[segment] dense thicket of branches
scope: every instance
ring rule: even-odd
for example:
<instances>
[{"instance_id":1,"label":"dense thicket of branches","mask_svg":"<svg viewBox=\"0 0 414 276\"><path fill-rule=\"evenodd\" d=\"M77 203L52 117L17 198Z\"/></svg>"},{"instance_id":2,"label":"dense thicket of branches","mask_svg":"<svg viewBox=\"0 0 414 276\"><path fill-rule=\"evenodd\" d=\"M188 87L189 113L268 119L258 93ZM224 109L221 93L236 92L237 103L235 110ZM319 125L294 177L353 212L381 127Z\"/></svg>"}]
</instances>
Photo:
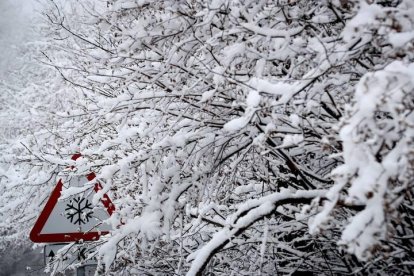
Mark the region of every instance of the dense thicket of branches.
<instances>
[{"instance_id":1,"label":"dense thicket of branches","mask_svg":"<svg viewBox=\"0 0 414 276\"><path fill-rule=\"evenodd\" d=\"M409 275L413 267L413 212L412 207L414 152L414 86L413 43L414 5L409 1L247 1L216 0L210 1L50 0L44 14L47 24L44 29L50 39L42 61L56 69L70 99L52 114L54 128L25 144L27 157L21 157L12 165L25 173L21 179L4 180L12 196L6 198L18 211L28 207L19 193L34 178L37 184L35 192L24 196L45 195L56 180L56 172L64 166L74 165L67 160L71 154L80 151L84 157L75 162L79 172L94 171L116 203L117 212L111 220L115 230L97 243L97 254L107 273L190 275L290 275L298 270L323 275L382 273L388 275ZM41 169L47 181L41 185L32 168ZM26 213L18 222L32 218ZM3 208L10 209L10 203L3 203Z\"/></svg>"}]
</instances>

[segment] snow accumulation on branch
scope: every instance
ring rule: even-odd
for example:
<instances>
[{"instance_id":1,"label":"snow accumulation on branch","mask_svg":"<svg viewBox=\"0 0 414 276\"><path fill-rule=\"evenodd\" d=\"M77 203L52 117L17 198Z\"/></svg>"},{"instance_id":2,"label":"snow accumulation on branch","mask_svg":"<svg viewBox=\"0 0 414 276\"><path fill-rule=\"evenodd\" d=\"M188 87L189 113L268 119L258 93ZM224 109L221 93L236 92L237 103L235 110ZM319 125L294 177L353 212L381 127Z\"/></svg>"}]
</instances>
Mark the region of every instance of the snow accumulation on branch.
<instances>
[{"instance_id":1,"label":"snow accumulation on branch","mask_svg":"<svg viewBox=\"0 0 414 276\"><path fill-rule=\"evenodd\" d=\"M160 1L138 0L49 0L40 9L43 17L37 28L43 40L28 47L21 59L36 61L11 72L11 81L0 81L1 101L9 104L0 107L0 187L0 232L5 233L0 250L26 234L66 166L75 166L77 171L64 172L70 177L93 171L103 188L94 195L93 202L99 202L104 193L109 194L117 209L108 221L114 228L109 234L93 243L93 254L98 257L98 273L120 275L290 275L303 273L311 275L409 275L414 268L413 155L414 3L410 0L333 0L288 1L168 0ZM67 197L86 192L93 183L86 183L85 187L69 188L62 195ZM82 153L82 158L70 162L73 153Z\"/></svg>"},{"instance_id":2,"label":"snow accumulation on branch","mask_svg":"<svg viewBox=\"0 0 414 276\"><path fill-rule=\"evenodd\" d=\"M216 252L223 248L228 244L231 243L232 238L236 237L243 233L243 231L257 221L270 214L279 206L285 204L309 203L314 198L324 195L326 191L321 190L309 191L300 191L292 192L288 190L285 190L281 192L269 195L259 199L254 199L247 201L237 208L237 212L230 216L227 222L228 226L213 235L212 239L201 249L188 257L189 260L193 259L191 267L187 274L188 276L201 274L207 264Z\"/></svg>"},{"instance_id":3,"label":"snow accumulation on branch","mask_svg":"<svg viewBox=\"0 0 414 276\"><path fill-rule=\"evenodd\" d=\"M371 255L372 248L383 240L389 239L389 229L390 217L399 206L404 195L402 192L408 188L412 180L413 160L412 146L414 142L414 115L412 111L414 95L414 64L406 65L397 61L390 64L383 70L365 75L361 80L356 89L355 102L350 111L339 134L342 139L344 148L344 164L335 169L332 173L337 183L333 186L328 194L330 201L325 206L325 210L318 214L311 224L311 231L316 232L328 219L340 192L345 189L347 190L346 202L350 204L361 203L366 205L365 209L353 217L351 223L344 228L340 242L350 252L362 259L368 259ZM350 187L346 187L347 183L351 183ZM382 115L386 117L381 120Z\"/></svg>"}]
</instances>

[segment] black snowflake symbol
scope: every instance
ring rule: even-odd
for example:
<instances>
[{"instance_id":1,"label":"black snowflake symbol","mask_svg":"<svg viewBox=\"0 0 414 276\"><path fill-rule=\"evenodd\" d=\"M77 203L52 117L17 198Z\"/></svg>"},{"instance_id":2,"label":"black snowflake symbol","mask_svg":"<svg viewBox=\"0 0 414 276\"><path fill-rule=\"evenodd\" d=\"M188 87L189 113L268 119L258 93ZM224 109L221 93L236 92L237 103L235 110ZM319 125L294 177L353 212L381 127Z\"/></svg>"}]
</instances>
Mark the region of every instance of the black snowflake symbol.
<instances>
[{"instance_id":1,"label":"black snowflake symbol","mask_svg":"<svg viewBox=\"0 0 414 276\"><path fill-rule=\"evenodd\" d=\"M88 200L88 199L83 198L80 197L70 200L69 204L65 205L68 207L65 209L66 213L66 217L71 220L69 221L72 223L81 225L82 224L86 224L92 216L93 212L94 211L89 211L87 210L92 210L92 205Z\"/></svg>"}]
</instances>

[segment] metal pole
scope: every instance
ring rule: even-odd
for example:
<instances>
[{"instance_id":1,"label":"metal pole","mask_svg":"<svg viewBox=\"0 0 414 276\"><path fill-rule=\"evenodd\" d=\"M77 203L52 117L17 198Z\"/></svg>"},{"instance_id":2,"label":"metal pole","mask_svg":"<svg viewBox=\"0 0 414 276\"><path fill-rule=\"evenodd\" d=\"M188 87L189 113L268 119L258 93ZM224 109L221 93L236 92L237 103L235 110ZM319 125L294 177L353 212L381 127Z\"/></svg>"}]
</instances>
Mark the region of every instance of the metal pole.
<instances>
[{"instance_id":1,"label":"metal pole","mask_svg":"<svg viewBox=\"0 0 414 276\"><path fill-rule=\"evenodd\" d=\"M78 267L76 271L76 276L85 276L85 268L83 265L82 267Z\"/></svg>"}]
</instances>

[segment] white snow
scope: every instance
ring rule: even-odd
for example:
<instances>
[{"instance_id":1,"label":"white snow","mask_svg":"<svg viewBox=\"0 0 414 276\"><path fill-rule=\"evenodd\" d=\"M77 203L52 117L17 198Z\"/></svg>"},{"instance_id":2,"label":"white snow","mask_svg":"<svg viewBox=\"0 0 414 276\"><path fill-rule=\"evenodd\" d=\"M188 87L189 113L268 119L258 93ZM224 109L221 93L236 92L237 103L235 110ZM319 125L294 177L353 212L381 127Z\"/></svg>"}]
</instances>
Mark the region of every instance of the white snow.
<instances>
[{"instance_id":1,"label":"white snow","mask_svg":"<svg viewBox=\"0 0 414 276\"><path fill-rule=\"evenodd\" d=\"M255 90L251 90L253 91L250 91L246 99L247 106L252 108L257 107L260 103L261 98L260 93Z\"/></svg>"},{"instance_id":2,"label":"white snow","mask_svg":"<svg viewBox=\"0 0 414 276\"><path fill-rule=\"evenodd\" d=\"M243 128L248 124L249 120L245 117L241 117L233 119L232 120L226 123L223 127L224 130L231 132L237 131Z\"/></svg>"}]
</instances>

